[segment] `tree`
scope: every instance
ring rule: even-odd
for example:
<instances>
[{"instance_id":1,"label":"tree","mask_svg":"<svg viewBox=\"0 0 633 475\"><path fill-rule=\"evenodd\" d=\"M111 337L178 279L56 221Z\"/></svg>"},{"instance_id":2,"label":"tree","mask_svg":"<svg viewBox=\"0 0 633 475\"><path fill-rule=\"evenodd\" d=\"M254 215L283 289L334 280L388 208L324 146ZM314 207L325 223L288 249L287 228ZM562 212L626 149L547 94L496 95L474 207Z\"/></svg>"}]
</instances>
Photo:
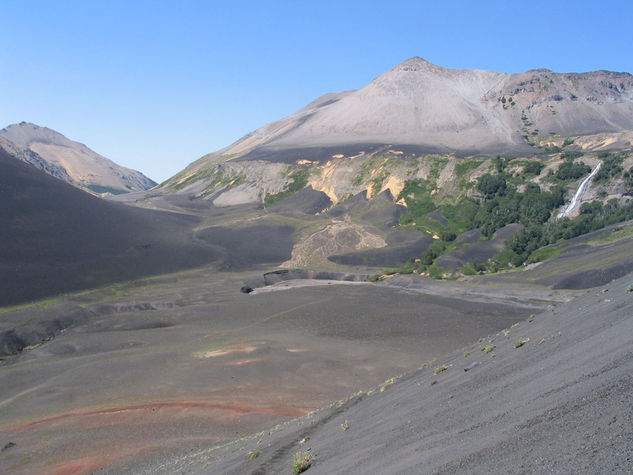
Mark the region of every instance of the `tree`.
<instances>
[{"instance_id":1,"label":"tree","mask_svg":"<svg viewBox=\"0 0 633 475\"><path fill-rule=\"evenodd\" d=\"M497 195L503 195L506 189L507 185L505 178L501 175L493 175L486 173L480 177L478 181L477 188L481 193L483 193L486 199L490 199Z\"/></svg>"}]
</instances>

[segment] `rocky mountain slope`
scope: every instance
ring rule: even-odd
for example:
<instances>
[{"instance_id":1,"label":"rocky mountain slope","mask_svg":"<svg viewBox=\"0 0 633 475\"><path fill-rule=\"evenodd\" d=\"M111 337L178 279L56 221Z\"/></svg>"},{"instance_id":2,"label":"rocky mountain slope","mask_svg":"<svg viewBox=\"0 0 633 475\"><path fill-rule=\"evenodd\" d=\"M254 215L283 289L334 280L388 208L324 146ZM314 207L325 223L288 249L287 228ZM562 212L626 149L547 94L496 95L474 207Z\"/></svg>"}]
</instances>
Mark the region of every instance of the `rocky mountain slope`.
<instances>
[{"instance_id":1,"label":"rocky mountain slope","mask_svg":"<svg viewBox=\"0 0 633 475\"><path fill-rule=\"evenodd\" d=\"M77 187L93 193L102 193L106 192L115 194L147 190L157 184L139 172L123 167L96 153L84 145L73 141L53 130L33 124L23 123L11 125L0 131L0 147L10 154L57 178L61 179Z\"/></svg>"},{"instance_id":2,"label":"rocky mountain slope","mask_svg":"<svg viewBox=\"0 0 633 475\"><path fill-rule=\"evenodd\" d=\"M519 74L507 74L478 70L455 70L436 66L420 58L412 58L380 76L359 90L338 95L328 95L283 121L283 129L277 122L257 131L255 135L266 137L263 145L273 151L290 148L372 143L377 144L407 144L444 152L487 153L522 153L527 150L524 129L536 130L545 134L554 133L565 136L610 132L633 128L633 77L628 74L601 72L581 74L557 74L547 70L534 70ZM524 127L528 121L533 125Z\"/></svg>"},{"instance_id":3,"label":"rocky mountain slope","mask_svg":"<svg viewBox=\"0 0 633 475\"><path fill-rule=\"evenodd\" d=\"M630 74L605 71L562 74L543 69L532 70L517 75L478 70L459 70L443 68L416 57L405 61L358 90L325 95L292 115L256 130L225 149L202 158L166 184L167 191L208 178L204 172L221 162L251 160L291 163L327 162L337 158L348 158L378 150L394 149L407 153L454 153L458 155L482 155L527 156L540 153L539 140L553 136L566 137L620 132L633 129L633 78Z\"/></svg>"},{"instance_id":4,"label":"rocky mountain slope","mask_svg":"<svg viewBox=\"0 0 633 475\"><path fill-rule=\"evenodd\" d=\"M328 221L317 229L307 227L296 235L298 241L286 266L356 265L374 267L416 264L406 270L443 276L490 271L534 262L533 251L562 237L569 238L630 217L633 182L633 75L605 71L559 74L542 68L515 75L476 70L454 70L433 65L419 58L411 58L357 90L323 96L291 116L262 127L221 151L202 157L155 190L168 200L179 196L208 209L253 205L264 209L264 214L291 214L294 206ZM585 179L587 184L572 211L561 214ZM564 216L575 222L555 225L556 216ZM532 229L549 223L538 237ZM511 250L504 244L518 234ZM591 170L604 166L589 180ZM474 232L473 237L458 237L465 232ZM404 243L401 239L405 230L410 231ZM594 202L594 210L582 206Z\"/></svg>"}]
</instances>

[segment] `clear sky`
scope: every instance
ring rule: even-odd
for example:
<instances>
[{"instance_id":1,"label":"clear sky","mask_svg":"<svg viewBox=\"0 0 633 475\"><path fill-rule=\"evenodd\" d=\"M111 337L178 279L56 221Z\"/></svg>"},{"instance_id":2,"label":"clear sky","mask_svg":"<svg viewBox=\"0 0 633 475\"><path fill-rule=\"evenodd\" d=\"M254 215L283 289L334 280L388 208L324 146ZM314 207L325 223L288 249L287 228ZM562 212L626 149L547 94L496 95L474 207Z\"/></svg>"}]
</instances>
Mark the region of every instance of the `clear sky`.
<instances>
[{"instance_id":1,"label":"clear sky","mask_svg":"<svg viewBox=\"0 0 633 475\"><path fill-rule=\"evenodd\" d=\"M292 113L324 93L358 88L409 57L418 56L445 67L487 69L511 73L542 67L559 72L581 72L600 69L633 72L633 0L573 1L436 1L366 0L220 1L60 0L40 1L0 0L0 128L23 120L52 128L125 166L138 169L156 181L165 180L202 155L223 148L250 131Z\"/></svg>"}]
</instances>

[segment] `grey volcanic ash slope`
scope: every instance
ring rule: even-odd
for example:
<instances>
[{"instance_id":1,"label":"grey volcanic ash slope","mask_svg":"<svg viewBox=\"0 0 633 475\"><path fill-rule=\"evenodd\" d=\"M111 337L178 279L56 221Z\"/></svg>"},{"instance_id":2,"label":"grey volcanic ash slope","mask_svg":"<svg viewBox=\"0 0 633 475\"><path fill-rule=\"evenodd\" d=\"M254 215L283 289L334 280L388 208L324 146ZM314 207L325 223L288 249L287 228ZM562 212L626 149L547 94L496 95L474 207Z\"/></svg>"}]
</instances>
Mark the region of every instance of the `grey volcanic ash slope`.
<instances>
[{"instance_id":1,"label":"grey volcanic ash slope","mask_svg":"<svg viewBox=\"0 0 633 475\"><path fill-rule=\"evenodd\" d=\"M273 124L255 134L271 134L265 145L272 148L303 147L357 143L408 144L424 146L442 151L454 151L500 153L507 151L526 151L524 122L529 121L543 134L555 133L564 136L633 129L633 77L629 74L603 71L583 74L557 74L547 70L535 70L519 74L506 74L489 71L448 69L431 64L420 58L412 58L380 76L361 89L329 98L303 110L287 119L291 124L276 132Z\"/></svg>"},{"instance_id":2,"label":"grey volcanic ash slope","mask_svg":"<svg viewBox=\"0 0 633 475\"><path fill-rule=\"evenodd\" d=\"M439 67L417 57L402 63L378 77L359 90L325 95L294 114L256 130L225 149L193 164L179 178L190 176L203 165L221 156L235 160L240 157L278 161L307 156L311 159L328 159L332 153L352 152L372 144L412 145L423 151L520 155L539 151L531 146L532 137L554 133L563 136L584 135L633 129L633 78L630 74L604 71L561 74L544 69L533 70L517 74L509 74L478 70L458 70Z\"/></svg>"},{"instance_id":3,"label":"grey volcanic ash slope","mask_svg":"<svg viewBox=\"0 0 633 475\"><path fill-rule=\"evenodd\" d=\"M633 293L629 292L633 277L629 275L537 316L434 362L427 368L409 375L396 382L389 380L381 389L355 395L349 401L248 439L181 457L162 466L163 472L210 473L289 473L296 452L311 454L310 474L423 473L630 473L633 456L633 355L630 338L633 327Z\"/></svg>"},{"instance_id":4,"label":"grey volcanic ash slope","mask_svg":"<svg viewBox=\"0 0 633 475\"><path fill-rule=\"evenodd\" d=\"M96 153L84 145L70 140L61 134L51 129L24 122L12 125L0 130L0 147L10 154L53 176L85 190L97 193L108 192L116 194L148 189L157 184L139 172L123 167Z\"/></svg>"},{"instance_id":5,"label":"grey volcanic ash slope","mask_svg":"<svg viewBox=\"0 0 633 475\"><path fill-rule=\"evenodd\" d=\"M26 164L0 150L0 279L1 285L0 306L38 298L61 292L97 286L106 283L195 266L218 259L220 250L194 241L189 231L200 221L196 217L136 208L108 202L77 189Z\"/></svg>"}]
</instances>

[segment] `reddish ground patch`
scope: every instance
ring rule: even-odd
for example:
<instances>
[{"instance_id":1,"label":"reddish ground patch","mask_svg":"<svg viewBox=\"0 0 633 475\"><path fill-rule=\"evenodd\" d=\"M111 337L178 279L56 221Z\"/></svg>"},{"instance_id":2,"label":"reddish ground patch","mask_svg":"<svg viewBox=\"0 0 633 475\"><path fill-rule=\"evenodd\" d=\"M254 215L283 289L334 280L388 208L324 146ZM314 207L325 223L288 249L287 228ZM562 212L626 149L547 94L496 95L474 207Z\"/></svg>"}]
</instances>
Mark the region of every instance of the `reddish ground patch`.
<instances>
[{"instance_id":1,"label":"reddish ground patch","mask_svg":"<svg viewBox=\"0 0 633 475\"><path fill-rule=\"evenodd\" d=\"M160 453L180 450L184 447L209 447L233 436L238 429L241 433L248 433L259 424L268 425L274 421L302 416L308 413L310 409L287 407L280 405L260 405L242 401L220 399L195 401L165 401L114 407L96 410L78 410L17 424L0 426L0 437L16 441L21 453L15 452L15 461L27 459L32 450L38 450L39 456L23 467L26 473L42 473L60 475L83 474L92 473L98 469L123 463L127 460L152 456L156 450ZM42 439L46 441L45 446L41 447ZM16 463L7 459L9 465Z\"/></svg>"},{"instance_id":2,"label":"reddish ground patch","mask_svg":"<svg viewBox=\"0 0 633 475\"><path fill-rule=\"evenodd\" d=\"M39 425L55 423L61 421L105 416L110 417L124 416L128 418L140 413L149 413L167 409L180 411L197 408L216 410L220 411L230 418L248 415L260 415L290 417L299 417L306 414L308 410L293 408L249 405L223 401L164 401L158 402L116 407L91 411L74 411L25 423L4 426L2 430L15 431L23 431Z\"/></svg>"}]
</instances>

